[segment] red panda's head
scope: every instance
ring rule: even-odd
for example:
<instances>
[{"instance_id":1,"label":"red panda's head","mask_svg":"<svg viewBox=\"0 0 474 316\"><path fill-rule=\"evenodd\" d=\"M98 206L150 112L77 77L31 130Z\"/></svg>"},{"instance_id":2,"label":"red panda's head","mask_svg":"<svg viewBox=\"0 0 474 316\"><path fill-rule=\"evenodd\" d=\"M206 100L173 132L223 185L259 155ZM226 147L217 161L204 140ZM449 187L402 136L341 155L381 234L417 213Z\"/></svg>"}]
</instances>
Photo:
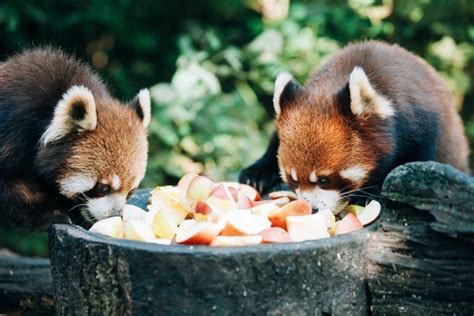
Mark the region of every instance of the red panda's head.
<instances>
[{"instance_id":1,"label":"red panda's head","mask_svg":"<svg viewBox=\"0 0 474 316\"><path fill-rule=\"evenodd\" d=\"M147 89L143 90L128 104L123 104L107 95L95 95L85 86L72 86L63 96L56 106L52 120L41 137L39 155L43 169L48 169L48 159L54 171L54 181L58 187L60 194L71 200L75 201L85 219L92 222L117 214L125 205L127 197L137 188L145 173L148 147L146 129L150 121L150 97Z\"/></svg>"},{"instance_id":2,"label":"red panda's head","mask_svg":"<svg viewBox=\"0 0 474 316\"><path fill-rule=\"evenodd\" d=\"M299 198L309 201L314 209L330 209L336 213L344 207L347 201L347 195L354 190L361 189L377 167L378 159L391 149L391 140L387 138L385 121L394 115L394 111L390 101L376 92L362 68L354 67L342 86L336 87L334 82L321 83L318 87L316 82L311 82L302 88L288 73L279 74L275 84L274 105L277 116L276 127L280 142L278 156L281 178L297 193Z\"/></svg>"}]
</instances>

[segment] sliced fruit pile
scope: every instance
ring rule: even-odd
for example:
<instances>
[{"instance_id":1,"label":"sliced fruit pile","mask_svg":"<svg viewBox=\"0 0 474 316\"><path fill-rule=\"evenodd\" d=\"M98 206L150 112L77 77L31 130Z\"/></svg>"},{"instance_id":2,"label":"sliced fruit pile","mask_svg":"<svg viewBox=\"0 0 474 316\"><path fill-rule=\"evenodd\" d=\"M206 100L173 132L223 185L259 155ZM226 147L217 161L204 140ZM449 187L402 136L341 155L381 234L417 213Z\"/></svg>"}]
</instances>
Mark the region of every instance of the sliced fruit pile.
<instances>
[{"instance_id":1,"label":"sliced fruit pile","mask_svg":"<svg viewBox=\"0 0 474 316\"><path fill-rule=\"evenodd\" d=\"M313 215L310 203L298 199L292 191L279 191L271 193L269 200L262 200L260 194L250 186L233 182L224 182L216 183L203 176L188 173L179 182L177 186L166 186L158 187L153 190L148 212L132 205L126 205L123 211L123 217L113 217L98 221L89 230L113 237L165 244L177 244L223 246L236 246L266 243L285 243L319 239L346 233L360 229L374 221L379 215L381 207L377 201L372 201L365 207L351 205L343 211L341 219L336 221L336 218L330 210L323 210Z\"/></svg>"}]
</instances>

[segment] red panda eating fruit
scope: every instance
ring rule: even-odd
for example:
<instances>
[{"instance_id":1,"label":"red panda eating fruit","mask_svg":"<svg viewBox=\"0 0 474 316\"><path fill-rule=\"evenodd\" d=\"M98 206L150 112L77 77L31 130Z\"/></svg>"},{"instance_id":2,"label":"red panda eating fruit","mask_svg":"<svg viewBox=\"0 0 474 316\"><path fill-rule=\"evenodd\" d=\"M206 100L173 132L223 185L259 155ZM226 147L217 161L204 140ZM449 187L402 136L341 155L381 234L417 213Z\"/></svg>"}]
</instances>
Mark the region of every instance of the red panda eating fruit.
<instances>
[{"instance_id":1,"label":"red panda eating fruit","mask_svg":"<svg viewBox=\"0 0 474 316\"><path fill-rule=\"evenodd\" d=\"M44 229L53 222L68 222L76 210L80 215L81 224L90 223L119 213L126 202L127 197L137 188L145 173L148 148L146 129L150 121L150 98L148 90L144 89L129 103L125 104L113 98L99 77L92 72L86 65L58 50L50 48L37 48L27 50L0 63L0 210L3 220L30 230Z\"/></svg>"},{"instance_id":2,"label":"red panda eating fruit","mask_svg":"<svg viewBox=\"0 0 474 316\"><path fill-rule=\"evenodd\" d=\"M398 46L374 41L369 41L350 45L333 56L319 71L315 72L304 86L300 86L289 73L280 74L276 79L273 101L276 114L276 130L264 155L255 163L242 171L239 177L240 182L249 183L264 193L271 189L281 179L303 199L311 203L314 209L330 209L336 213L342 209L350 199L355 200L362 196L368 197L378 193L387 174L397 166L408 162L433 160L451 165L462 171L469 172L468 160L469 150L461 119L455 109L452 97L446 85L433 68L420 58Z\"/></svg>"}]
</instances>

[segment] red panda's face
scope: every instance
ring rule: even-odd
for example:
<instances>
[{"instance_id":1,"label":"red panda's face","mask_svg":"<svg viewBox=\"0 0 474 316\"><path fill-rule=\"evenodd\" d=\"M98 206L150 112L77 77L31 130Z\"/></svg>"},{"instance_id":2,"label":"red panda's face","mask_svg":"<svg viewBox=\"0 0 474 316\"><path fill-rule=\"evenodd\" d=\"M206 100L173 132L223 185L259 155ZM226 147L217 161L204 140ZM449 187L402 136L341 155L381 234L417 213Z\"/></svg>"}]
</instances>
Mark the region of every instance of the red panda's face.
<instances>
[{"instance_id":1,"label":"red panda's face","mask_svg":"<svg viewBox=\"0 0 474 316\"><path fill-rule=\"evenodd\" d=\"M70 199L77 201L78 205L84 218L91 223L104 218L119 214L126 202L127 198L138 186L145 174L148 147L146 127L150 119L149 95L147 91L142 91L138 97L128 105L123 104L111 99L94 99L87 87L82 90L74 91L72 97L65 94L64 98L68 102L64 102L69 109L64 112L72 115L63 115L63 120L53 121L43 136L42 142L47 146L51 142L62 139L61 133L67 133L67 128L75 125L74 129L77 136L73 140L63 162L58 169L56 181L59 187L60 193ZM83 127L77 129L78 121ZM76 122L68 121L72 116ZM56 120L59 114L55 113Z\"/></svg>"},{"instance_id":2,"label":"red panda's face","mask_svg":"<svg viewBox=\"0 0 474 316\"><path fill-rule=\"evenodd\" d=\"M381 139L373 129L380 121L394 114L390 102L375 93L362 70L356 67L348 80L347 88L331 89L309 87L301 88L287 73L278 77L275 86L274 104L277 115L276 125L279 142L278 160L282 179L296 192L299 198L308 201L314 209L329 209L336 213L348 203L348 196L356 190L361 189L377 166L377 159L388 147L385 140ZM340 97L340 91L345 92L345 97Z\"/></svg>"},{"instance_id":3,"label":"red panda's face","mask_svg":"<svg viewBox=\"0 0 474 316\"><path fill-rule=\"evenodd\" d=\"M281 176L284 181L296 192L299 198L308 201L314 209L330 209L335 212L345 206L347 199L343 196L348 192L360 188L368 177L374 165L374 161L367 159L371 154L361 147L361 141L356 132L351 129L344 120L340 119L336 116L327 116L312 112L310 108L301 107L280 116L277 122L277 129L280 141L278 156Z\"/></svg>"}]
</instances>

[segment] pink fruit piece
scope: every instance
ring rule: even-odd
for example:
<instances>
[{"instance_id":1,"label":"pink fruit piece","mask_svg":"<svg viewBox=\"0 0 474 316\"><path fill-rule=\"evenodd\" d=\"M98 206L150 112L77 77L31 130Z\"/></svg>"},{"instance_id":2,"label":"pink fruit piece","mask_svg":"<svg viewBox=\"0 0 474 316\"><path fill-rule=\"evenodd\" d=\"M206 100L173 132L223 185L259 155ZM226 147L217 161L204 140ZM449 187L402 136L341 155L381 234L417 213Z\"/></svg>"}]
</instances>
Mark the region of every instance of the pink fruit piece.
<instances>
[{"instance_id":1,"label":"pink fruit piece","mask_svg":"<svg viewBox=\"0 0 474 316\"><path fill-rule=\"evenodd\" d=\"M258 191L252 187L248 185L244 184L241 184L240 187L240 191L246 195L252 201L257 201L261 200L261 197Z\"/></svg>"},{"instance_id":2,"label":"pink fruit piece","mask_svg":"<svg viewBox=\"0 0 474 316\"><path fill-rule=\"evenodd\" d=\"M297 194L291 191L275 191L268 194L271 199L278 199L282 197L287 197L292 200L297 200Z\"/></svg>"},{"instance_id":3,"label":"pink fruit piece","mask_svg":"<svg viewBox=\"0 0 474 316\"><path fill-rule=\"evenodd\" d=\"M341 220L337 222L336 223L335 235L343 234L362 229L364 227L363 226L359 220L354 214L350 213L349 213Z\"/></svg>"},{"instance_id":4,"label":"pink fruit piece","mask_svg":"<svg viewBox=\"0 0 474 316\"><path fill-rule=\"evenodd\" d=\"M292 242L292 240L290 236L287 231L279 227L271 227L259 233L263 239L263 243L285 243Z\"/></svg>"},{"instance_id":5,"label":"pink fruit piece","mask_svg":"<svg viewBox=\"0 0 474 316\"><path fill-rule=\"evenodd\" d=\"M287 204L282 207L277 211L273 212L268 215L269 220L272 222L272 226L276 227L280 227L287 230L286 219L289 216L298 216L309 215L313 212L311 206L308 202L300 200L296 200L298 201L293 201Z\"/></svg>"},{"instance_id":6,"label":"pink fruit piece","mask_svg":"<svg viewBox=\"0 0 474 316\"><path fill-rule=\"evenodd\" d=\"M188 196L196 200L203 200L210 196L210 195L214 188L215 184L209 179L203 176L195 176L190 182L186 192L187 192L187 196Z\"/></svg>"},{"instance_id":7,"label":"pink fruit piece","mask_svg":"<svg viewBox=\"0 0 474 316\"><path fill-rule=\"evenodd\" d=\"M190 183L194 178L198 176L197 174L193 173L187 173L189 174L185 174L179 181L177 185L180 188L184 191L186 191L187 190Z\"/></svg>"},{"instance_id":8,"label":"pink fruit piece","mask_svg":"<svg viewBox=\"0 0 474 316\"><path fill-rule=\"evenodd\" d=\"M236 201L229 190L224 184L220 183L213 189L210 195L221 199L226 200Z\"/></svg>"},{"instance_id":9,"label":"pink fruit piece","mask_svg":"<svg viewBox=\"0 0 474 316\"><path fill-rule=\"evenodd\" d=\"M195 245L209 245L219 234L222 230L224 226L224 222L219 222L215 223L211 222L198 222L193 220L189 220L195 222L190 222L186 225L183 225L178 228L175 238L176 243L180 244Z\"/></svg>"},{"instance_id":10,"label":"pink fruit piece","mask_svg":"<svg viewBox=\"0 0 474 316\"><path fill-rule=\"evenodd\" d=\"M195 206L195 212L200 214L207 215L211 213L212 213L212 209L206 202L202 201L198 201Z\"/></svg>"},{"instance_id":11,"label":"pink fruit piece","mask_svg":"<svg viewBox=\"0 0 474 316\"><path fill-rule=\"evenodd\" d=\"M238 193L237 191L237 205L239 209L248 209L252 208L252 203L248 197L246 195L239 191Z\"/></svg>"}]
</instances>

